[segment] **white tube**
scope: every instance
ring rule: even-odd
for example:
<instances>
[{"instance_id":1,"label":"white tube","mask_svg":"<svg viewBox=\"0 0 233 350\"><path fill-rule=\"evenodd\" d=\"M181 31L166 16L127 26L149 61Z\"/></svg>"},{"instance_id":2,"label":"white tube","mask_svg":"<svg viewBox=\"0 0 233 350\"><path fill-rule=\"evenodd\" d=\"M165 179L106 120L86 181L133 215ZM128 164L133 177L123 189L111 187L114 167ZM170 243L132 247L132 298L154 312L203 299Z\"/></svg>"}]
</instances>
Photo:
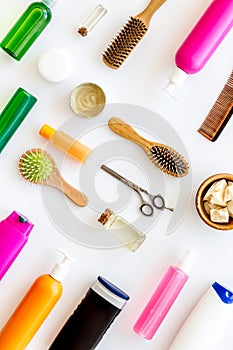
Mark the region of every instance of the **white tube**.
<instances>
[{"instance_id":1,"label":"white tube","mask_svg":"<svg viewBox=\"0 0 233 350\"><path fill-rule=\"evenodd\" d=\"M207 291L193 310L184 323L169 349L170 350L214 350L221 337L225 327L229 320L233 312L233 293L215 282L212 287Z\"/></svg>"}]
</instances>

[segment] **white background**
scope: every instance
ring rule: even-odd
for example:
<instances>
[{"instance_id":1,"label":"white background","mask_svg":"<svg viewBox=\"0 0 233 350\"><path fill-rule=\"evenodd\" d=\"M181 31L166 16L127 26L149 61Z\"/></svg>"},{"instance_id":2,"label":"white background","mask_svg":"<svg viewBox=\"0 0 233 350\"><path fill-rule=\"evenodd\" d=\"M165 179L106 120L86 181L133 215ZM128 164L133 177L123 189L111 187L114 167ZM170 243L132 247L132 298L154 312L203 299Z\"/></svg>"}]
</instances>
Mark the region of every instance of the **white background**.
<instances>
[{"instance_id":1,"label":"white background","mask_svg":"<svg viewBox=\"0 0 233 350\"><path fill-rule=\"evenodd\" d=\"M167 1L151 21L150 29L141 43L119 71L113 71L102 63L101 54L112 37L131 15L136 15L147 5L147 1L102 1L109 12L85 39L77 35L76 31L82 21L97 5L96 1L60 0L54 8L52 21L20 63L0 52L0 104L1 110L20 85L38 98L38 102L24 123L2 153L0 159L1 219L5 217L16 208L36 224L27 245L3 279L0 284L0 326L3 326L36 277L49 271L59 258L56 248L61 246L76 260L64 283L64 294L28 347L29 350L43 350L47 349L63 324L76 307L97 276L101 274L126 291L131 296L131 300L99 344L98 350L117 349L132 350L166 350L189 312L208 287L216 280L233 289L233 237L231 232L217 232L206 226L197 215L194 203L196 190L205 178L215 173L232 172L233 124L229 123L216 143L209 142L196 131L212 106L232 70L233 54L232 46L233 32L228 35L202 72L190 78L177 92L182 98L182 102L176 101L162 90L174 65L174 53L210 2L209 0L185 0ZM43 122L58 127L72 115L69 105L69 94L76 85L88 81L101 85L106 94L108 103L127 103L143 106L158 112L177 130L188 150L193 170L193 193L187 214L181 226L170 236L165 235L166 221L161 219L136 253L130 253L124 248L112 250L96 250L83 247L70 241L60 234L49 220L42 202L40 189L24 182L17 173L17 158L28 148L46 146L46 142L37 133ZM132 327L141 310L169 265L174 264L189 247L195 252L196 256L190 269L190 280L152 341L145 341L132 331ZM42 52L51 47L63 48L71 57L73 62L73 72L65 82L53 84L42 79L37 70L37 59ZM0 37L2 38L30 2L26 0L0 0ZM230 325L217 349L231 350L233 345L232 326ZM93 148L95 140L87 140L86 144Z\"/></svg>"}]
</instances>

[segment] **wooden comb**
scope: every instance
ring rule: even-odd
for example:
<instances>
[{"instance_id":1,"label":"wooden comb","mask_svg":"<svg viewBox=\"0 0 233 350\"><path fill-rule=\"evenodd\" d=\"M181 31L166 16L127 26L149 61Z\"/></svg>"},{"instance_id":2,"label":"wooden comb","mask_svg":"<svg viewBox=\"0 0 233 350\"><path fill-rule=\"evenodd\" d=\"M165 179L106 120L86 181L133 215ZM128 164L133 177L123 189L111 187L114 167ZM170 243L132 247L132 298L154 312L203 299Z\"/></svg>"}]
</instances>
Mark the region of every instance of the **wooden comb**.
<instances>
[{"instance_id":1,"label":"wooden comb","mask_svg":"<svg viewBox=\"0 0 233 350\"><path fill-rule=\"evenodd\" d=\"M127 139L136 143L143 148L149 158L153 163L156 166L161 170L169 175L177 177L182 177L188 174L189 168L188 164L182 155L180 155L177 151L166 145L150 141L142 137L129 125L119 118L113 117L108 121L108 125L110 129L119 135Z\"/></svg>"},{"instance_id":2,"label":"wooden comb","mask_svg":"<svg viewBox=\"0 0 233 350\"><path fill-rule=\"evenodd\" d=\"M222 91L208 115L205 119L201 126L198 130L198 132L211 141L216 141L219 136L224 128L231 117L233 113L233 70Z\"/></svg>"},{"instance_id":3,"label":"wooden comb","mask_svg":"<svg viewBox=\"0 0 233 350\"><path fill-rule=\"evenodd\" d=\"M151 0L147 7L139 14L134 17L130 17L129 21L125 25L108 46L103 55L103 62L111 68L116 69L120 67L143 37L146 33L149 27L150 21L153 15L163 4L167 0Z\"/></svg>"}]
</instances>

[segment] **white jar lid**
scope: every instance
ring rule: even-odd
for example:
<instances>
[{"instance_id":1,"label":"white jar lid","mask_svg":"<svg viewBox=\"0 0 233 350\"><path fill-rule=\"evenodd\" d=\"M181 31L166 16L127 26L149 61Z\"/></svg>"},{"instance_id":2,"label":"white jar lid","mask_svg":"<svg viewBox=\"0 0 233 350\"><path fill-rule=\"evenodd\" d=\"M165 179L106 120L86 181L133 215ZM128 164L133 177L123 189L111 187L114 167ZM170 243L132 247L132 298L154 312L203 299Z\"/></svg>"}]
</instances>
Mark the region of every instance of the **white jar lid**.
<instances>
[{"instance_id":1,"label":"white jar lid","mask_svg":"<svg viewBox=\"0 0 233 350\"><path fill-rule=\"evenodd\" d=\"M71 62L69 57L63 50L55 48L53 48L46 51L39 57L38 64L38 68L39 72L43 78L51 82L60 82L66 79L69 75L71 71Z\"/></svg>"}]
</instances>

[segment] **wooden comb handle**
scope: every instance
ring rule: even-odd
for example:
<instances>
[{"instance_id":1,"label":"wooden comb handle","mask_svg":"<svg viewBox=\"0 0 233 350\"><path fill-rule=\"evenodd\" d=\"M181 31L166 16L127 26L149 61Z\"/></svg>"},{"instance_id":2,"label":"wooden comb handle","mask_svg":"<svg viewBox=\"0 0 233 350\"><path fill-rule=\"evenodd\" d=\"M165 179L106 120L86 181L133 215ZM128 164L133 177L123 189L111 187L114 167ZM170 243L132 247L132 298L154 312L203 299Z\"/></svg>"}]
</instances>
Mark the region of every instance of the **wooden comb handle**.
<instances>
[{"instance_id":1,"label":"wooden comb handle","mask_svg":"<svg viewBox=\"0 0 233 350\"><path fill-rule=\"evenodd\" d=\"M87 205L88 204L88 200L86 196L80 191L68 183L62 178L59 186L60 190L76 204L81 207L83 207Z\"/></svg>"},{"instance_id":2,"label":"wooden comb handle","mask_svg":"<svg viewBox=\"0 0 233 350\"><path fill-rule=\"evenodd\" d=\"M148 149L148 146L150 149L150 145L149 141L148 141L139 135L130 125L126 123L121 119L117 117L113 117L108 121L108 125L111 130L124 138L134 142L138 144L144 148Z\"/></svg>"},{"instance_id":3,"label":"wooden comb handle","mask_svg":"<svg viewBox=\"0 0 233 350\"><path fill-rule=\"evenodd\" d=\"M155 12L163 5L166 0L151 0L147 7L139 14L135 17L141 19L145 24L149 24L150 21Z\"/></svg>"}]
</instances>

